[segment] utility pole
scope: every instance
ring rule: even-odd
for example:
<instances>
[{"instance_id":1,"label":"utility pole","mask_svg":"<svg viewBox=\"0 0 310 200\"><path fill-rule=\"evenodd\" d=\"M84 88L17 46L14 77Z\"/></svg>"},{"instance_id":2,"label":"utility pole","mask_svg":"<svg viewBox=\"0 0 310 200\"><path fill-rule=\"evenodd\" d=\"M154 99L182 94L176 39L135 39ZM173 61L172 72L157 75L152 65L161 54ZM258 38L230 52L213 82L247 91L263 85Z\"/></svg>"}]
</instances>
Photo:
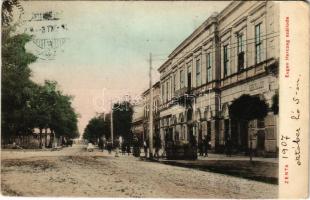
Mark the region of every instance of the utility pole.
<instances>
[{"instance_id":1,"label":"utility pole","mask_svg":"<svg viewBox=\"0 0 310 200\"><path fill-rule=\"evenodd\" d=\"M111 102L111 117L110 121L111 131L111 138L112 148L113 146L113 108L112 99Z\"/></svg>"},{"instance_id":2,"label":"utility pole","mask_svg":"<svg viewBox=\"0 0 310 200\"><path fill-rule=\"evenodd\" d=\"M150 95L150 103L149 126L149 154L150 158L153 158L153 98L152 81L152 55L150 52L150 58L149 62L150 66L149 71L149 77Z\"/></svg>"}]
</instances>

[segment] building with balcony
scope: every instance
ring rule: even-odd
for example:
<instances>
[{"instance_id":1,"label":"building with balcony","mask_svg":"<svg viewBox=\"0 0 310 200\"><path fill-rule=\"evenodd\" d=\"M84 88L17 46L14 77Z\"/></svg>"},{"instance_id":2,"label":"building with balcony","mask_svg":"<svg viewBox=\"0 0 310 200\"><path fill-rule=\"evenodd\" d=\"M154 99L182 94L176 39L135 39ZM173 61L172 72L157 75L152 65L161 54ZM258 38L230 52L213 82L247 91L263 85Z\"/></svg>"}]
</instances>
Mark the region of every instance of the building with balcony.
<instances>
[{"instance_id":1,"label":"building with balcony","mask_svg":"<svg viewBox=\"0 0 310 200\"><path fill-rule=\"evenodd\" d=\"M219 13L214 13L173 51L165 62L159 67L161 104L159 109L160 123L160 134L165 141L190 141L193 137L198 144L205 136L210 142L212 150L219 152L224 151L227 140L231 141L235 152L248 152L249 148L253 149L259 155L276 155L277 149L277 114L272 108L276 106L275 101L278 91L279 29L279 10L277 2L263 1L234 1ZM266 113L263 117L247 120L241 117L237 118L231 112L232 104L243 96L247 96L249 101L257 99L267 105ZM254 106L244 101L244 106L251 114Z\"/></svg>"}]
</instances>

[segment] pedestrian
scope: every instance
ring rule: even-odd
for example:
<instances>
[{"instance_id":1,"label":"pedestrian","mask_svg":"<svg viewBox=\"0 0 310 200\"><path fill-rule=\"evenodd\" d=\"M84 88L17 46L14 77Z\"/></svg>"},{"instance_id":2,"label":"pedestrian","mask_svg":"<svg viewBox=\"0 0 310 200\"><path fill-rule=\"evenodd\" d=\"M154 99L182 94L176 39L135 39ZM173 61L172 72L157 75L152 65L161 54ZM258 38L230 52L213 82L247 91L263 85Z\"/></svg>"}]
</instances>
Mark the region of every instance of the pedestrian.
<instances>
[{"instance_id":1,"label":"pedestrian","mask_svg":"<svg viewBox=\"0 0 310 200\"><path fill-rule=\"evenodd\" d=\"M107 143L106 145L107 142L105 137L103 137L103 147L102 151L104 151L104 148L105 150Z\"/></svg>"},{"instance_id":2,"label":"pedestrian","mask_svg":"<svg viewBox=\"0 0 310 200\"><path fill-rule=\"evenodd\" d=\"M122 150L122 155L125 155L126 149L127 144L126 143L128 142L123 142L121 146Z\"/></svg>"},{"instance_id":3,"label":"pedestrian","mask_svg":"<svg viewBox=\"0 0 310 200\"><path fill-rule=\"evenodd\" d=\"M205 136L203 142L204 156L204 157L208 157L208 147L209 143L208 138L209 137Z\"/></svg>"},{"instance_id":4,"label":"pedestrian","mask_svg":"<svg viewBox=\"0 0 310 200\"><path fill-rule=\"evenodd\" d=\"M119 147L120 143L119 139L115 139L114 142L115 153L115 157L118 157L119 155Z\"/></svg>"},{"instance_id":5,"label":"pedestrian","mask_svg":"<svg viewBox=\"0 0 310 200\"><path fill-rule=\"evenodd\" d=\"M126 148L128 156L130 155L131 151L131 147L129 142L128 141Z\"/></svg>"},{"instance_id":6,"label":"pedestrian","mask_svg":"<svg viewBox=\"0 0 310 200\"><path fill-rule=\"evenodd\" d=\"M141 146L138 138L135 134L133 140L133 155L136 157L140 157L140 148Z\"/></svg>"},{"instance_id":7,"label":"pedestrian","mask_svg":"<svg viewBox=\"0 0 310 200\"><path fill-rule=\"evenodd\" d=\"M226 156L231 157L232 151L232 144L230 136L227 136L225 145L226 149Z\"/></svg>"},{"instance_id":8,"label":"pedestrian","mask_svg":"<svg viewBox=\"0 0 310 200\"><path fill-rule=\"evenodd\" d=\"M203 156L203 151L204 153L203 148L203 139L199 139L198 146L199 152L199 156Z\"/></svg>"},{"instance_id":9,"label":"pedestrian","mask_svg":"<svg viewBox=\"0 0 310 200\"><path fill-rule=\"evenodd\" d=\"M146 141L144 141L143 144L144 151L145 155L146 158L147 156L147 152L148 146Z\"/></svg>"},{"instance_id":10,"label":"pedestrian","mask_svg":"<svg viewBox=\"0 0 310 200\"><path fill-rule=\"evenodd\" d=\"M112 142L110 141L107 142L107 148L110 155L112 151Z\"/></svg>"},{"instance_id":11,"label":"pedestrian","mask_svg":"<svg viewBox=\"0 0 310 200\"><path fill-rule=\"evenodd\" d=\"M155 135L154 141L156 142L154 143L155 149L155 153L154 157L157 158L159 158L159 151L161 147L161 141L159 135Z\"/></svg>"},{"instance_id":12,"label":"pedestrian","mask_svg":"<svg viewBox=\"0 0 310 200\"><path fill-rule=\"evenodd\" d=\"M103 141L100 137L98 145L99 149L101 149L103 152Z\"/></svg>"},{"instance_id":13,"label":"pedestrian","mask_svg":"<svg viewBox=\"0 0 310 200\"><path fill-rule=\"evenodd\" d=\"M191 134L190 137L190 143L192 147L197 148L197 142L194 136Z\"/></svg>"}]
</instances>

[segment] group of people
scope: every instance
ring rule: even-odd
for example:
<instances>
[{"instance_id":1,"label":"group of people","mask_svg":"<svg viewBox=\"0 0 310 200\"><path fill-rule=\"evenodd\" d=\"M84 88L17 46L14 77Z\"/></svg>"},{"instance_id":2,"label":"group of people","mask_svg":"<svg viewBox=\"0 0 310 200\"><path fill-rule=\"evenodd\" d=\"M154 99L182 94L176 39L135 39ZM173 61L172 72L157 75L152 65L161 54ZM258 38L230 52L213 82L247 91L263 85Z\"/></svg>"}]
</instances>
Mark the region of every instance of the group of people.
<instances>
[{"instance_id":1,"label":"group of people","mask_svg":"<svg viewBox=\"0 0 310 200\"><path fill-rule=\"evenodd\" d=\"M106 138L103 138L99 139L98 145L99 149L101 149L103 152L105 148L109 153L110 155L112 152L113 148L118 148L119 144L119 140L117 139L113 141L113 144L111 140L106 140Z\"/></svg>"},{"instance_id":2,"label":"group of people","mask_svg":"<svg viewBox=\"0 0 310 200\"><path fill-rule=\"evenodd\" d=\"M122 155L125 155L126 152L129 156L131 152L131 147L129 142L125 141L121 144L121 149Z\"/></svg>"},{"instance_id":3,"label":"group of people","mask_svg":"<svg viewBox=\"0 0 310 200\"><path fill-rule=\"evenodd\" d=\"M155 151L154 156L155 158L159 158L160 157L159 152L161 148L162 144L161 146L161 140L159 136L160 135L155 135L153 139L154 143L153 142ZM149 142L148 138L147 140L144 140L143 143L144 154L146 158L148 156Z\"/></svg>"},{"instance_id":4,"label":"group of people","mask_svg":"<svg viewBox=\"0 0 310 200\"><path fill-rule=\"evenodd\" d=\"M149 152L148 153L149 145L149 141L148 139L144 140L142 144L141 143L137 137L138 136L134 136L132 142L126 141L120 141L119 139L115 139L112 144L111 140L106 140L106 138L103 138L99 140L98 147L103 151L105 148L111 155L112 150L115 149L118 156L119 147L121 150L122 155L128 154L129 156L132 152L134 156L139 157L141 153L140 149L142 145L143 146L144 152L144 156L147 157ZM161 147L161 140L159 136L155 135L153 139L155 152L154 156L155 158L159 158L159 151Z\"/></svg>"},{"instance_id":5,"label":"group of people","mask_svg":"<svg viewBox=\"0 0 310 200\"><path fill-rule=\"evenodd\" d=\"M147 157L149 156L149 140L147 139L142 141L142 145L140 140L136 137L138 136L134 136L132 142L130 143L127 141L121 141L118 139L114 140L113 143L109 140L107 140L104 138L99 140L98 147L103 150L106 149L111 155L112 150L115 149L116 151L117 157L118 155L119 148L121 148L122 155L128 154L129 156L132 152L132 154L137 157L140 157L141 151L141 147L143 147L144 152L144 156ZM208 156L208 151L211 145L210 144L210 137L207 135L202 138L202 139L198 141L198 146L199 156L209 157ZM162 139L158 136L160 135L155 135L153 139L154 149L154 158L158 158L160 157L159 152L162 147L161 140ZM232 154L232 143L231 138L227 135L225 142L225 154L230 157ZM196 144L192 144L192 145L196 145L197 143ZM71 142L70 140L69 143ZM163 153L164 154L165 150Z\"/></svg>"}]
</instances>

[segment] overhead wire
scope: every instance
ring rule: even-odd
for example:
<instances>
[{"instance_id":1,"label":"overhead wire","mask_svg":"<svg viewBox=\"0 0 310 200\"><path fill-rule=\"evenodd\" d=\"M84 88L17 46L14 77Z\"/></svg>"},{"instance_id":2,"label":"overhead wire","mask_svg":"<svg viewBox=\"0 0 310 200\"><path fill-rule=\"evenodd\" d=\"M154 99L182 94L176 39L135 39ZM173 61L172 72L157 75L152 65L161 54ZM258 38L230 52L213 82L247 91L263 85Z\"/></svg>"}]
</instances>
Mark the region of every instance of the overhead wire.
<instances>
[{"instance_id":1,"label":"overhead wire","mask_svg":"<svg viewBox=\"0 0 310 200\"><path fill-rule=\"evenodd\" d=\"M169 60L171 61L180 60L186 57L188 57L188 54L193 53L196 51L194 50L198 48L198 45L197 45L189 51L183 52L182 53L183 55L178 57L157 59L152 59L155 61L160 61ZM279 37L279 34L268 37L266 36L270 35L278 33L279 32L274 32L267 34L263 35L260 37L260 41L264 41L269 39L273 39L274 38ZM256 43L255 42L255 38L248 38L250 39L242 40L243 44L243 46L247 47L247 45ZM217 51L219 49L216 47L211 47L206 49L206 52L200 54L202 55L206 55L209 53L213 53ZM229 47L227 49L231 50L237 48L238 48L238 42L234 42L236 43L228 43ZM219 41L219 45L221 45L226 43L220 42ZM154 55L158 56L161 54L156 54ZM211 51L207 51L211 49L214 49ZM253 42L248 42L251 41L254 40ZM267 48L267 45L266 46Z\"/></svg>"}]
</instances>

